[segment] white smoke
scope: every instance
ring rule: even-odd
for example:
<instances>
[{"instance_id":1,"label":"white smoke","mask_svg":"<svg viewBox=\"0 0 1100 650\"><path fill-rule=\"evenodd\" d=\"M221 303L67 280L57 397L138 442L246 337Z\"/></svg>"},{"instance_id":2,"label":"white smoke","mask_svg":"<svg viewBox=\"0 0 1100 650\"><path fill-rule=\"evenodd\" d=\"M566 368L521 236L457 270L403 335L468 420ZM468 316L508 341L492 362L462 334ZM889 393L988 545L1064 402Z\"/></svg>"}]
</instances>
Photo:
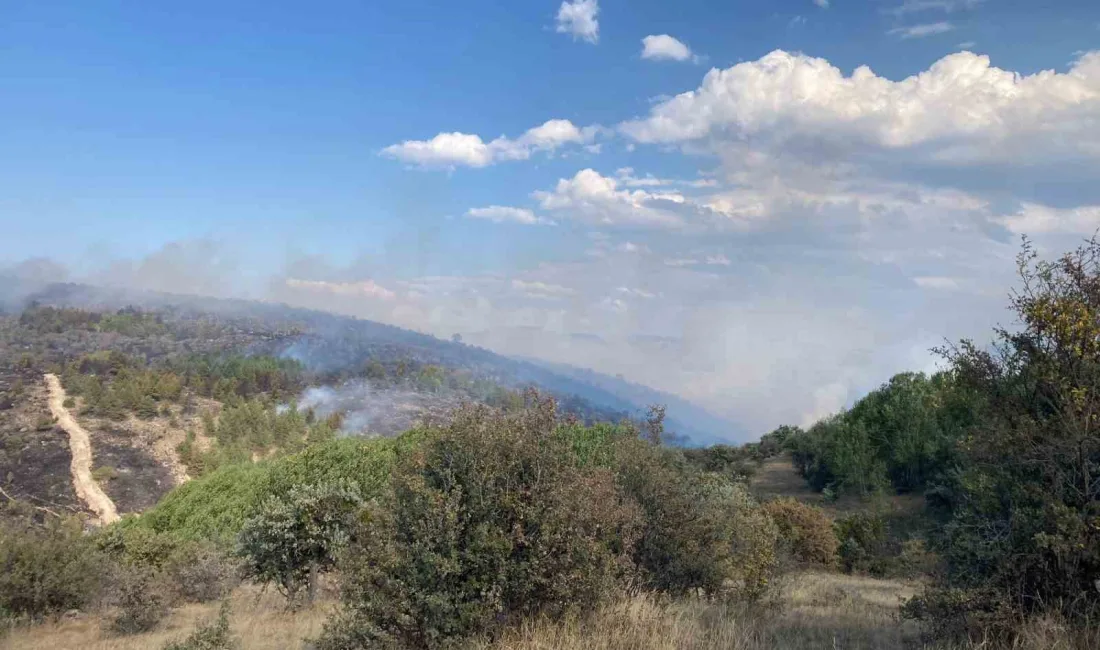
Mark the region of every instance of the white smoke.
<instances>
[{"instance_id":1,"label":"white smoke","mask_svg":"<svg viewBox=\"0 0 1100 650\"><path fill-rule=\"evenodd\" d=\"M375 436L393 436L426 423L443 421L464 401L459 394L452 392L418 392L405 388L379 387L366 380L354 379L337 386L317 386L308 388L298 397L297 404L299 410L312 410L317 417L325 418L338 413L344 418L341 431L344 435Z\"/></svg>"}]
</instances>

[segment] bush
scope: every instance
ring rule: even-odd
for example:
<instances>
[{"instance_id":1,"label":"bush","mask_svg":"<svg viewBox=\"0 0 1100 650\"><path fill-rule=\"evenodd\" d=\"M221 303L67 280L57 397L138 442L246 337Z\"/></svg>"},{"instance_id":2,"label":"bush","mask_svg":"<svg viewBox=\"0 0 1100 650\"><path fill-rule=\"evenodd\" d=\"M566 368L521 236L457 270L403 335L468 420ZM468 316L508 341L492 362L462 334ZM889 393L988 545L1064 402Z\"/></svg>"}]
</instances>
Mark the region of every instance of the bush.
<instances>
[{"instance_id":1,"label":"bush","mask_svg":"<svg viewBox=\"0 0 1100 650\"><path fill-rule=\"evenodd\" d=\"M153 508L126 524L161 532L170 532L179 538L211 541L226 549L233 547L245 522L270 496L285 495L293 486L348 481L355 483L364 499L368 499L378 494L388 482L395 460L414 446L421 433L414 430L397 437L372 439L344 438L312 445L298 453L257 463L250 462L220 468L174 489Z\"/></svg>"},{"instance_id":2,"label":"bush","mask_svg":"<svg viewBox=\"0 0 1100 650\"><path fill-rule=\"evenodd\" d=\"M165 570L173 586L175 598L184 602L201 603L213 601L226 597L239 582L239 565L210 542L200 542L190 541L182 543L173 553L165 564Z\"/></svg>"},{"instance_id":3,"label":"bush","mask_svg":"<svg viewBox=\"0 0 1100 650\"><path fill-rule=\"evenodd\" d=\"M319 647L330 649L388 646L419 648L451 647L469 636L493 630L515 618L542 613L552 618L573 610L591 610L624 583L630 566L629 555L639 522L637 509L618 495L612 474L602 467L580 467L567 439L557 435L553 401L537 401L528 409L505 415L482 407L463 407L446 428L430 431L423 447L397 466L390 491L379 506L371 509L355 543L345 555L342 589L344 612L327 627Z\"/></svg>"},{"instance_id":4,"label":"bush","mask_svg":"<svg viewBox=\"0 0 1100 650\"><path fill-rule=\"evenodd\" d=\"M154 570L160 570L180 545L179 539L171 535L127 524L133 520L124 520L122 524L113 525L98 532L94 538L98 548L114 561L120 564Z\"/></svg>"},{"instance_id":5,"label":"bush","mask_svg":"<svg viewBox=\"0 0 1100 650\"><path fill-rule=\"evenodd\" d=\"M929 549L926 541L922 539L912 539L902 542L900 551L896 559L896 574L905 577L928 576L938 574L942 569L942 563L940 558L936 553Z\"/></svg>"},{"instance_id":6,"label":"bush","mask_svg":"<svg viewBox=\"0 0 1100 650\"><path fill-rule=\"evenodd\" d=\"M136 634L153 630L170 612L171 598L165 575L147 568L128 565L116 565L113 569L106 601L117 609L109 621L108 626L111 631L120 635Z\"/></svg>"},{"instance_id":7,"label":"bush","mask_svg":"<svg viewBox=\"0 0 1100 650\"><path fill-rule=\"evenodd\" d=\"M725 594L755 602L772 593L773 578L778 565L776 550L778 543L778 529L763 508L753 499L744 485L718 482L711 486L710 500L717 506L715 513L721 521L728 522L731 548L727 578L732 584L732 589L727 587Z\"/></svg>"},{"instance_id":8,"label":"bush","mask_svg":"<svg viewBox=\"0 0 1100 650\"><path fill-rule=\"evenodd\" d=\"M746 588L745 595L754 594L759 586L755 581L769 572L765 568L774 563L773 549L760 549L756 538L775 540L774 528L741 486L714 475L701 474L691 468L677 451L654 446L634 436L620 436L614 441L612 462L621 491L641 507L644 514L642 532L631 556L639 571L638 587L678 595L701 591L709 595L731 595ZM745 548L738 548L740 534L749 536L740 542Z\"/></svg>"},{"instance_id":9,"label":"bush","mask_svg":"<svg viewBox=\"0 0 1100 650\"><path fill-rule=\"evenodd\" d=\"M71 610L84 608L93 603L101 587L103 576L103 558L89 538L83 535L79 522L50 520L44 526L22 525L11 523L0 526L0 610L15 616L38 618Z\"/></svg>"},{"instance_id":10,"label":"bush","mask_svg":"<svg viewBox=\"0 0 1100 650\"><path fill-rule=\"evenodd\" d=\"M783 498L766 502L763 507L778 527L780 543L797 563L831 568L836 566L839 560L838 551L839 543L830 518L819 508L798 501L792 498Z\"/></svg>"},{"instance_id":11,"label":"bush","mask_svg":"<svg viewBox=\"0 0 1100 650\"><path fill-rule=\"evenodd\" d=\"M851 409L820 421L806 431L791 428L782 435L782 446L791 449L794 464L814 489L861 495L876 493L888 488L903 492L917 491L937 484L941 474L957 464L956 444L976 418L976 403L971 392L960 385L954 372L940 372L929 377L921 373L901 373L855 403Z\"/></svg>"},{"instance_id":12,"label":"bush","mask_svg":"<svg viewBox=\"0 0 1100 650\"><path fill-rule=\"evenodd\" d=\"M240 645L230 632L229 621L230 608L227 600L221 606L218 617L213 621L199 627L183 641L172 642L165 645L162 650L235 650Z\"/></svg>"},{"instance_id":13,"label":"bush","mask_svg":"<svg viewBox=\"0 0 1100 650\"><path fill-rule=\"evenodd\" d=\"M887 531L885 519L881 515L864 511L859 511L837 520L834 525L836 537L839 541L839 553L842 565L846 572L863 572L880 573L880 562L884 555L883 550L887 540Z\"/></svg>"},{"instance_id":14,"label":"bush","mask_svg":"<svg viewBox=\"0 0 1100 650\"><path fill-rule=\"evenodd\" d=\"M318 574L335 566L337 552L347 544L363 501L356 486L350 482L292 488L285 497L272 497L265 501L256 515L246 521L239 538L237 553L244 560L243 575L265 584L274 583L282 594L292 603L296 603L302 586L308 586L308 601L313 602Z\"/></svg>"},{"instance_id":15,"label":"bush","mask_svg":"<svg viewBox=\"0 0 1100 650\"><path fill-rule=\"evenodd\" d=\"M1051 614L1074 624L1088 624L1100 611L1100 498L1100 436L1095 429L1100 400L1100 240L1095 237L1080 248L1052 262L1039 261L1034 250L1027 242L1018 260L1021 288L1012 294L1010 305L1019 322L1013 331L996 330L994 345L980 347L967 341L944 351L961 386L979 397L979 417L960 447L960 470L938 497L950 510L950 518L937 542L947 566L946 578L924 597L929 603L950 600L969 618L1001 616L1008 620ZM947 618L944 607L927 609L935 621Z\"/></svg>"},{"instance_id":16,"label":"bush","mask_svg":"<svg viewBox=\"0 0 1100 650\"><path fill-rule=\"evenodd\" d=\"M238 567L224 552L211 542L183 539L174 535L132 525L128 519L121 524L111 526L98 533L96 539L98 547L121 568L160 574L170 587L172 599L184 602L206 602L224 597L238 583Z\"/></svg>"},{"instance_id":17,"label":"bush","mask_svg":"<svg viewBox=\"0 0 1100 650\"><path fill-rule=\"evenodd\" d=\"M96 468L92 473L92 478L98 483L105 484L119 477L119 473L118 470L111 466L104 465Z\"/></svg>"}]
</instances>

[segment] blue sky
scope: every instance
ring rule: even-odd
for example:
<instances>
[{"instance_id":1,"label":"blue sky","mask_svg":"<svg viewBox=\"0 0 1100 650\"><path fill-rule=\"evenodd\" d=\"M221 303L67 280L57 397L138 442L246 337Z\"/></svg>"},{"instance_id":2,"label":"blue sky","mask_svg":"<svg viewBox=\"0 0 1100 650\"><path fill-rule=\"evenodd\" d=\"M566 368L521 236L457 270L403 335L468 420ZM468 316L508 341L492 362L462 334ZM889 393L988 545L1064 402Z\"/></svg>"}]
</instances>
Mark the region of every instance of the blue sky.
<instances>
[{"instance_id":1,"label":"blue sky","mask_svg":"<svg viewBox=\"0 0 1100 650\"><path fill-rule=\"evenodd\" d=\"M0 264L45 256L66 265L70 277L148 287L279 299L352 313L444 335L454 331L502 352L542 356L618 373L691 398L752 428L808 419L837 408L899 369L930 366L927 348L946 337L978 336L1001 317L1019 234L1028 233L1046 250L1057 251L1100 226L1100 54L1100 5L1087 0L1065 0L1039 8L1022 0L933 0L730 2L601 0L497 2L187 2L16 2L3 4L0 32Z\"/></svg>"}]
</instances>

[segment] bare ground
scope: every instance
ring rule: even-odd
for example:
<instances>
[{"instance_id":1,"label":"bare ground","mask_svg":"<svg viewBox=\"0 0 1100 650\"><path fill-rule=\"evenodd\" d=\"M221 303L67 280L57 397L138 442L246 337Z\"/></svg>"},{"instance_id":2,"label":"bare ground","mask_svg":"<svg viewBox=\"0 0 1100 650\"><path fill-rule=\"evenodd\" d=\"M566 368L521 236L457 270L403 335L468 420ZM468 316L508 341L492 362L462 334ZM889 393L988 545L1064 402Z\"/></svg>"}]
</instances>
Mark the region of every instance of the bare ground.
<instances>
[{"instance_id":1,"label":"bare ground","mask_svg":"<svg viewBox=\"0 0 1100 650\"><path fill-rule=\"evenodd\" d=\"M109 524L119 519L114 503L104 492L92 476L93 453L89 434L76 420L65 406L66 394L57 376L47 372L45 379L49 392L49 407L59 426L69 434L69 445L72 458L70 466L74 488L78 497L96 514L99 524Z\"/></svg>"}]
</instances>

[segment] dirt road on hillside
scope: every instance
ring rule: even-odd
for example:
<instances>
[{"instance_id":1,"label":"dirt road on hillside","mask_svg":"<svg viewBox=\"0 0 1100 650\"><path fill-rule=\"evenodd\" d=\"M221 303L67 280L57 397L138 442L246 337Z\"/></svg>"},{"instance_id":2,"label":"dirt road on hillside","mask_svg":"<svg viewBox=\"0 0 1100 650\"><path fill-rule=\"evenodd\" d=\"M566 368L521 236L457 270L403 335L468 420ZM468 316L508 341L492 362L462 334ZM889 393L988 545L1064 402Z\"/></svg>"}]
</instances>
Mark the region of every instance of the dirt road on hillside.
<instances>
[{"instance_id":1,"label":"dirt road on hillside","mask_svg":"<svg viewBox=\"0 0 1100 650\"><path fill-rule=\"evenodd\" d=\"M109 524L119 519L114 502L102 490L92 476L92 448L89 434L75 419L64 405L66 393L57 376L53 374L46 374L45 378L49 391L49 407L60 427L68 433L71 453L71 473L74 487L77 495L97 516L100 524Z\"/></svg>"}]
</instances>

